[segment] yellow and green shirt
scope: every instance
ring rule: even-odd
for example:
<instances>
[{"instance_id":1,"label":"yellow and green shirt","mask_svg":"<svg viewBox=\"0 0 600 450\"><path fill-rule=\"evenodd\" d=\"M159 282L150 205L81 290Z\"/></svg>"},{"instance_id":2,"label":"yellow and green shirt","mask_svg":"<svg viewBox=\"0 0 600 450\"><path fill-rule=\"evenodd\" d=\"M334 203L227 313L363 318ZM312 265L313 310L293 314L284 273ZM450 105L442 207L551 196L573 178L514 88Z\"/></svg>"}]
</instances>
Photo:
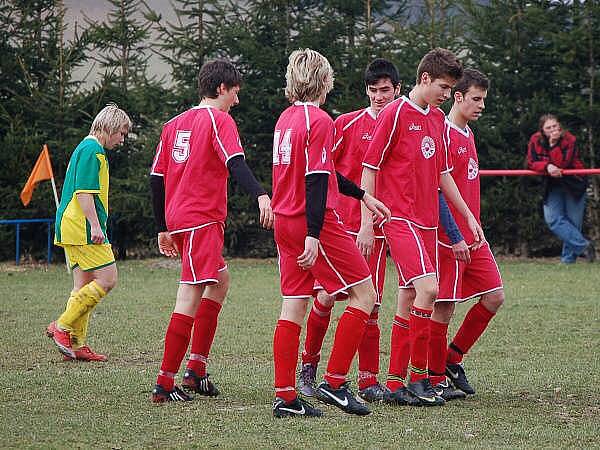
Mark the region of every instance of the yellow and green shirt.
<instances>
[{"instance_id":1,"label":"yellow and green shirt","mask_svg":"<svg viewBox=\"0 0 600 450\"><path fill-rule=\"evenodd\" d=\"M108 243L106 228L108 212L109 173L105 150L94 136L87 136L75 149L70 159L62 191L60 204L56 214L55 229L55 245L79 245L92 244L90 233L90 224L87 220L76 197L76 193L85 193L94 194L95 207L101 228L105 236L105 243Z\"/></svg>"}]
</instances>

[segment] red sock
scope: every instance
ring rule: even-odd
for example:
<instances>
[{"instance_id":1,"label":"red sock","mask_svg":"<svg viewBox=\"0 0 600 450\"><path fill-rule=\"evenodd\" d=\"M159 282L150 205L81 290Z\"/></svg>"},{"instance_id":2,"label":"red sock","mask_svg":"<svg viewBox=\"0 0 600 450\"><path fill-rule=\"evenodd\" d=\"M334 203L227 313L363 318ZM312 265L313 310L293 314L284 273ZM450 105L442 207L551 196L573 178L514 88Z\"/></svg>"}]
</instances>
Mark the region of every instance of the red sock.
<instances>
[{"instance_id":1,"label":"red sock","mask_svg":"<svg viewBox=\"0 0 600 450\"><path fill-rule=\"evenodd\" d=\"M447 346L447 334L448 324L437 322L431 319L430 326L430 336L428 356L428 369L430 381L433 386L437 385L445 380L445 373Z\"/></svg>"},{"instance_id":2,"label":"red sock","mask_svg":"<svg viewBox=\"0 0 600 450\"><path fill-rule=\"evenodd\" d=\"M378 311L373 311L369 317L362 340L358 348L359 362L359 377L358 381L359 389L364 389L377 383L377 375L379 372L379 357L380 329L378 323Z\"/></svg>"},{"instance_id":3,"label":"red sock","mask_svg":"<svg viewBox=\"0 0 600 450\"><path fill-rule=\"evenodd\" d=\"M483 333L491 320L495 314L486 309L479 301L469 310L462 324L452 342L448 351L447 363L455 364L462 363L463 355L467 353Z\"/></svg>"},{"instance_id":4,"label":"red sock","mask_svg":"<svg viewBox=\"0 0 600 450\"><path fill-rule=\"evenodd\" d=\"M333 304L330 308L323 305L316 299L315 299L306 324L306 338L303 352L302 353L302 363L317 365L320 359L320 354L322 347L323 341L329 325Z\"/></svg>"},{"instance_id":5,"label":"red sock","mask_svg":"<svg viewBox=\"0 0 600 450\"><path fill-rule=\"evenodd\" d=\"M411 383L427 378L427 360L430 332L430 326L432 310L428 310L412 306L409 319L410 335L410 356L411 370L410 379Z\"/></svg>"},{"instance_id":6,"label":"red sock","mask_svg":"<svg viewBox=\"0 0 600 450\"><path fill-rule=\"evenodd\" d=\"M394 318L392 328L390 360L388 374L387 387L393 392L400 388L405 386L409 360L410 355L409 350L410 345L409 336L409 320L397 315Z\"/></svg>"},{"instance_id":7,"label":"red sock","mask_svg":"<svg viewBox=\"0 0 600 450\"><path fill-rule=\"evenodd\" d=\"M278 320L275 331L273 344L275 383L275 392L276 396L289 403L296 398L295 383L295 375L298 357L301 326L293 322L284 320Z\"/></svg>"},{"instance_id":8,"label":"red sock","mask_svg":"<svg viewBox=\"0 0 600 450\"><path fill-rule=\"evenodd\" d=\"M160 371L157 380L157 384L159 384L168 391L173 389L175 375L179 370L182 361L186 353L189 344L192 327L194 321L193 317L177 313L173 313L165 335L164 352Z\"/></svg>"},{"instance_id":9,"label":"red sock","mask_svg":"<svg viewBox=\"0 0 600 450\"><path fill-rule=\"evenodd\" d=\"M346 381L346 377L355 354L362 339L369 315L361 310L353 307L347 306L339 321L336 331L332 350L327 367L327 372L324 377L327 382L332 388L337 389Z\"/></svg>"},{"instance_id":10,"label":"red sock","mask_svg":"<svg viewBox=\"0 0 600 450\"><path fill-rule=\"evenodd\" d=\"M199 376L205 376L208 357L211 348L218 322L218 315L221 309L221 305L213 300L207 298L203 298L200 303L195 316L192 339L190 358L187 364L187 368L191 369Z\"/></svg>"}]
</instances>

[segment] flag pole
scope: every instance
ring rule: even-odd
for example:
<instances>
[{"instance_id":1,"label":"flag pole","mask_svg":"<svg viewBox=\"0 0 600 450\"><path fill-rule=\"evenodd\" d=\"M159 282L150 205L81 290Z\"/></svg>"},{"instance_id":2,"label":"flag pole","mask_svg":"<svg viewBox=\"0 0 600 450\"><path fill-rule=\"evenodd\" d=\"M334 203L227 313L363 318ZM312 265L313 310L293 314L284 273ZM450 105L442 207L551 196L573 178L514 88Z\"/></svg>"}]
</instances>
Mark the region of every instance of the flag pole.
<instances>
[{"instance_id":1,"label":"flag pole","mask_svg":"<svg viewBox=\"0 0 600 450\"><path fill-rule=\"evenodd\" d=\"M57 211L59 207L59 203L55 181L53 175L51 178L51 182L55 201ZM70 264L67 253L65 251L65 260L67 271L69 274L71 273Z\"/></svg>"}]
</instances>

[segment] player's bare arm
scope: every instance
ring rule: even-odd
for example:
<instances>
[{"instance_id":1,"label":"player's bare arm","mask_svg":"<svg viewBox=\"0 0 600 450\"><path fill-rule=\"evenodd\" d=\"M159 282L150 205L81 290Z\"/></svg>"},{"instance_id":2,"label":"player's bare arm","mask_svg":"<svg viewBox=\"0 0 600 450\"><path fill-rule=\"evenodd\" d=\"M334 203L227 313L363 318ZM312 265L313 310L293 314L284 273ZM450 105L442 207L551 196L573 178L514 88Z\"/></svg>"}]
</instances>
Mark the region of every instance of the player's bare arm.
<instances>
[{"instance_id":1,"label":"player's bare arm","mask_svg":"<svg viewBox=\"0 0 600 450\"><path fill-rule=\"evenodd\" d=\"M104 243L105 237L102 231L96 211L94 201L94 194L88 193L77 193L77 199L86 218L90 224L90 238L94 244L99 244Z\"/></svg>"},{"instance_id":2,"label":"player's bare arm","mask_svg":"<svg viewBox=\"0 0 600 450\"><path fill-rule=\"evenodd\" d=\"M363 203L377 220L378 222L382 222L389 221L391 217L391 211L387 208L385 204L374 197L372 195L365 192L365 193L362 199Z\"/></svg>"},{"instance_id":3,"label":"player's bare arm","mask_svg":"<svg viewBox=\"0 0 600 450\"><path fill-rule=\"evenodd\" d=\"M476 249L482 246L485 242L485 237L482 229L460 194L458 188L449 172L440 175L440 188L447 199L456 207L459 212L467 221L469 228L473 234L474 242L472 249Z\"/></svg>"},{"instance_id":4,"label":"player's bare arm","mask_svg":"<svg viewBox=\"0 0 600 450\"><path fill-rule=\"evenodd\" d=\"M356 243L361 253L365 256L370 256L374 243L373 220L373 215L365 203L364 201L361 205L361 226L357 236ZM361 189L365 190L365 195L370 195L371 196L375 189L376 171L364 166L361 179Z\"/></svg>"}]
</instances>

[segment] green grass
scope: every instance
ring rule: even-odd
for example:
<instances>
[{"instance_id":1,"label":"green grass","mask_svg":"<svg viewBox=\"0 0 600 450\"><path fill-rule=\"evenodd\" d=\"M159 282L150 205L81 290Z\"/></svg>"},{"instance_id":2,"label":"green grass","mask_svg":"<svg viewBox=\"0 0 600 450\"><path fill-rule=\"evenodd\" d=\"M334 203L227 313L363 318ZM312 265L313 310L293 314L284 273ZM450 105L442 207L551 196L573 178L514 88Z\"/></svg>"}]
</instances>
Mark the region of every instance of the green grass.
<instances>
[{"instance_id":1,"label":"green grass","mask_svg":"<svg viewBox=\"0 0 600 450\"><path fill-rule=\"evenodd\" d=\"M466 360L467 371L478 392L473 398L434 409L373 406L373 414L365 418L349 416L325 405L326 418L309 420L276 420L271 417L272 387L272 336L280 305L276 264L273 260L230 260L232 287L222 314L211 358L210 371L222 392L221 398L158 406L149 403L149 396L161 359L164 333L174 302L179 270L160 259L119 263L119 284L97 309L90 328L90 345L109 354L109 363L64 362L43 332L47 324L61 312L72 282L62 266L18 268L8 265L0 267L0 314L3 331L0 341L1 430L0 447L22 448L403 448L568 448L598 448L600 423L599 355L600 337L600 266L582 263L563 267L553 261L499 261L506 288L506 304ZM382 371L388 367L390 325L394 310L395 274L389 271L382 314ZM460 305L451 329L452 334L469 306ZM333 317L337 319L344 305L337 304ZM324 347L331 348L331 331ZM355 365L349 376L356 378Z\"/></svg>"}]
</instances>

